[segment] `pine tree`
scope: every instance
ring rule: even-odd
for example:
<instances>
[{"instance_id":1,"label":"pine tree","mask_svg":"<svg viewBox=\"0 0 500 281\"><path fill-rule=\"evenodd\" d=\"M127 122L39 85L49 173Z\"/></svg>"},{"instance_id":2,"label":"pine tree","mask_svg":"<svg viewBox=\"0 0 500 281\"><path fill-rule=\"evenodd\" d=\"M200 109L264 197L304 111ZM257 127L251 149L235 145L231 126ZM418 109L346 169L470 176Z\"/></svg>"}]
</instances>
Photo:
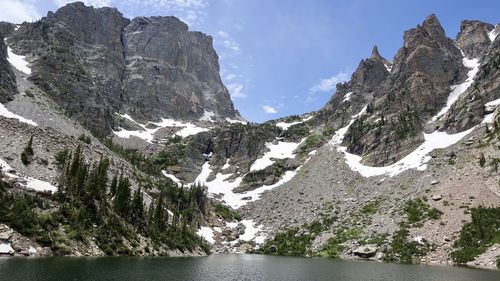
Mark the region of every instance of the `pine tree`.
<instances>
[{"instance_id":1,"label":"pine tree","mask_svg":"<svg viewBox=\"0 0 500 281\"><path fill-rule=\"evenodd\" d=\"M121 177L118 184L116 194L114 200L114 207L118 214L120 214L122 217L127 218L130 210L130 184L128 178Z\"/></svg>"},{"instance_id":2,"label":"pine tree","mask_svg":"<svg viewBox=\"0 0 500 281\"><path fill-rule=\"evenodd\" d=\"M111 182L110 187L110 192L111 196L114 196L115 195L118 183L118 176L119 175L115 174Z\"/></svg>"},{"instance_id":3,"label":"pine tree","mask_svg":"<svg viewBox=\"0 0 500 281\"><path fill-rule=\"evenodd\" d=\"M155 235L155 227L154 214L154 210L155 210L153 202L151 202L149 206L148 213L148 225L149 233L153 235Z\"/></svg>"},{"instance_id":4,"label":"pine tree","mask_svg":"<svg viewBox=\"0 0 500 281\"><path fill-rule=\"evenodd\" d=\"M156 230L160 232L164 231L166 228L166 219L168 219L168 213L166 217L166 212L163 204L164 192L162 191L159 198L158 197L157 205L155 209L154 217L155 225Z\"/></svg>"},{"instance_id":5,"label":"pine tree","mask_svg":"<svg viewBox=\"0 0 500 281\"><path fill-rule=\"evenodd\" d=\"M486 162L486 161L485 157L483 153L481 153L479 161L480 166L483 167L485 166Z\"/></svg>"},{"instance_id":6,"label":"pine tree","mask_svg":"<svg viewBox=\"0 0 500 281\"><path fill-rule=\"evenodd\" d=\"M34 154L32 147L33 137L33 135L32 135L29 140L27 144L23 150L21 154L21 160L24 165L28 165L31 163L31 159Z\"/></svg>"},{"instance_id":7,"label":"pine tree","mask_svg":"<svg viewBox=\"0 0 500 281\"><path fill-rule=\"evenodd\" d=\"M140 226L143 224L144 218L145 217L144 210L143 196L141 188L138 188L134 193L131 205L130 220L130 221L133 225Z\"/></svg>"}]
</instances>

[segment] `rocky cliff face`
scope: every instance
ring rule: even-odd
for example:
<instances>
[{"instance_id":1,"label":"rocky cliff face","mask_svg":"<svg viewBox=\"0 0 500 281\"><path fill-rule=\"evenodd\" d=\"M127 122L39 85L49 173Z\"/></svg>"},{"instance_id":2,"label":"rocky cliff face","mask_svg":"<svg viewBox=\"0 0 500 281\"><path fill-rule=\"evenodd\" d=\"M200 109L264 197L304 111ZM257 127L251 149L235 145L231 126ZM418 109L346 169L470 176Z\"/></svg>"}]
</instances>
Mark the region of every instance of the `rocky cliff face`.
<instances>
[{"instance_id":1,"label":"rocky cliff face","mask_svg":"<svg viewBox=\"0 0 500 281\"><path fill-rule=\"evenodd\" d=\"M236 113L227 90L222 83L219 74L218 57L212 46L212 38L202 33L188 31L188 26L174 17L141 17L133 20L125 27L123 32L124 54L127 65L123 80L124 92L123 102L126 111L135 113L147 120L152 117L156 119L167 116L184 119L200 118L207 111L214 113L217 119L228 117L234 118Z\"/></svg>"},{"instance_id":2,"label":"rocky cliff face","mask_svg":"<svg viewBox=\"0 0 500 281\"><path fill-rule=\"evenodd\" d=\"M104 8L96 9L77 2L65 6L34 23L25 23L8 38L8 43L19 54L28 55L33 71L30 79L47 91L58 104L72 116L97 133L107 135L115 125L115 112L128 113L139 120L153 121L168 117L187 120L197 120L207 111L213 112L216 119L240 118L231 101L228 91L222 83L219 74L218 58L212 46L212 38L199 32L190 32L185 24L172 17L164 17L138 18L131 21L123 17L119 11L113 8Z\"/></svg>"},{"instance_id":3,"label":"rocky cliff face","mask_svg":"<svg viewBox=\"0 0 500 281\"><path fill-rule=\"evenodd\" d=\"M491 41L488 35L494 28L493 24L486 23L479 21L475 20L473 21L465 20L461 22L460 31L456 38L456 44L462 51L466 57L471 58L478 58L482 56L484 51L490 46Z\"/></svg>"},{"instance_id":4,"label":"rocky cliff face","mask_svg":"<svg viewBox=\"0 0 500 281\"><path fill-rule=\"evenodd\" d=\"M350 82L340 83L336 85L336 93L318 114L315 119L318 124L325 123L337 130L349 123L351 116L356 115L363 107L366 103L373 99L373 90L383 82L390 74L389 69L392 64L379 54L377 46L373 46L371 58L361 60L357 68L352 75Z\"/></svg>"},{"instance_id":5,"label":"rocky cliff face","mask_svg":"<svg viewBox=\"0 0 500 281\"><path fill-rule=\"evenodd\" d=\"M425 123L432 116L445 104L449 93L449 87L464 80L466 76L466 69L462 63L462 57L460 51L455 45L453 41L447 38L437 18L432 14L420 25L405 32L404 37L404 45L396 54L390 75L374 89L373 98L370 102L368 113L354 122L345 139L349 151L364 156L364 162L373 165L387 165L393 163L411 151L423 141L421 133Z\"/></svg>"},{"instance_id":6,"label":"rocky cliff face","mask_svg":"<svg viewBox=\"0 0 500 281\"><path fill-rule=\"evenodd\" d=\"M12 99L13 95L17 93L16 83L14 74L7 59L7 46L4 44L3 35L0 31L0 91L0 103L4 103Z\"/></svg>"}]
</instances>

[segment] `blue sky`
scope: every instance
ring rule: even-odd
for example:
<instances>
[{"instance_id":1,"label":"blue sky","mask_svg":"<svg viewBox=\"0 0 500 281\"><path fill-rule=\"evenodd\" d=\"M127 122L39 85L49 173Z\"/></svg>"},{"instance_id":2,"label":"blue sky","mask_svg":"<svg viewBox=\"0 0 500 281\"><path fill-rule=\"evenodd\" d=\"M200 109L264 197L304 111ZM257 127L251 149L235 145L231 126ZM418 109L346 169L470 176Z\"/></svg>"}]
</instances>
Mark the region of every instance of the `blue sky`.
<instances>
[{"instance_id":1,"label":"blue sky","mask_svg":"<svg viewBox=\"0 0 500 281\"><path fill-rule=\"evenodd\" d=\"M190 25L190 29L204 32L213 36L215 47L220 57L221 75L231 94L236 107L247 120L259 122L293 114L299 114L320 109L333 94L335 84L340 81L348 80L361 59L368 57L374 44L378 45L380 53L390 61L402 44L403 31L420 24L427 15L435 12L450 38L456 37L461 19L477 19L495 24L499 22L500 1L424 0L398 1L383 1L361 0L357 1L243 0L85 0L86 4L97 6L115 6L127 17L158 15L175 15ZM1 0L0 20L16 22L36 19L70 1L62 0Z\"/></svg>"}]
</instances>

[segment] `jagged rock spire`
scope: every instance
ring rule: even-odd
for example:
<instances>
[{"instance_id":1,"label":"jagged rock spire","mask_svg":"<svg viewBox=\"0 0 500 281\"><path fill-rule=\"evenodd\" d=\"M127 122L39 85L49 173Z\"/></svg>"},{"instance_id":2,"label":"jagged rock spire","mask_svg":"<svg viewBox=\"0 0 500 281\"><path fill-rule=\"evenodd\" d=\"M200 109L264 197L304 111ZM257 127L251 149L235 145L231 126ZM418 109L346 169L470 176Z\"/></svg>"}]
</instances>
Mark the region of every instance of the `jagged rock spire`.
<instances>
[{"instance_id":1,"label":"jagged rock spire","mask_svg":"<svg viewBox=\"0 0 500 281\"><path fill-rule=\"evenodd\" d=\"M424 20L421 27L428 33L433 37L436 38L446 37L445 32L438 19L435 14L431 14Z\"/></svg>"},{"instance_id":2,"label":"jagged rock spire","mask_svg":"<svg viewBox=\"0 0 500 281\"><path fill-rule=\"evenodd\" d=\"M383 57L379 53L377 45L374 45L372 49L372 51L370 59L382 62L384 65L388 65L388 61Z\"/></svg>"}]
</instances>

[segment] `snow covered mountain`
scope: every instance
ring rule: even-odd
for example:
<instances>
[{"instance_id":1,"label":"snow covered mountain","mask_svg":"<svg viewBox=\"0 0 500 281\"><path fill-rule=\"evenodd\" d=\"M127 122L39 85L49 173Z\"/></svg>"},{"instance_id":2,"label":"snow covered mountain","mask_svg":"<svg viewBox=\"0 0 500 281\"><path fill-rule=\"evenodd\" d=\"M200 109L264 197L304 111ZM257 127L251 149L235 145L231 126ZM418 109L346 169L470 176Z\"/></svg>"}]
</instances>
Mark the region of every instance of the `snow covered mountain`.
<instances>
[{"instance_id":1,"label":"snow covered mountain","mask_svg":"<svg viewBox=\"0 0 500 281\"><path fill-rule=\"evenodd\" d=\"M436 16L430 15L418 26L405 32L403 45L391 61L382 57L375 46L370 57L362 60L348 82L339 84L330 101L318 111L257 124L247 124L233 107L227 91L220 79L217 58L209 36L189 31L185 24L171 17L125 19L115 8L96 9L73 2L39 21L18 26L2 22L0 29L5 39L0 44L0 164L14 191L47 196L50 203L57 205L44 190L57 193L64 189L55 155L65 148L82 147L87 158L96 161L105 156L110 158L110 171L128 175L133 190L141 190L146 206L166 206L165 221L172 225L179 220L189 218L189 229L205 239L215 251L254 251L271 254L316 255L350 258L357 256L399 261L450 262L474 262L489 266L500 248L490 243L481 246L480 256L465 256L459 245L464 224L473 221L470 214L479 207L500 208L498 107L500 103L499 40L500 27L478 21L463 21L455 41L447 37ZM199 186L205 186L208 197L192 195L197 203L180 209L182 194L196 191ZM34 160L28 165L21 162L24 144L33 135ZM86 248L74 242L69 255L84 250L93 255L105 253ZM146 253L144 248L125 243L123 247L142 255L166 253ZM360 245L371 244L368 252ZM166 182L166 186L156 185L156 181Z\"/></svg>"}]
</instances>

